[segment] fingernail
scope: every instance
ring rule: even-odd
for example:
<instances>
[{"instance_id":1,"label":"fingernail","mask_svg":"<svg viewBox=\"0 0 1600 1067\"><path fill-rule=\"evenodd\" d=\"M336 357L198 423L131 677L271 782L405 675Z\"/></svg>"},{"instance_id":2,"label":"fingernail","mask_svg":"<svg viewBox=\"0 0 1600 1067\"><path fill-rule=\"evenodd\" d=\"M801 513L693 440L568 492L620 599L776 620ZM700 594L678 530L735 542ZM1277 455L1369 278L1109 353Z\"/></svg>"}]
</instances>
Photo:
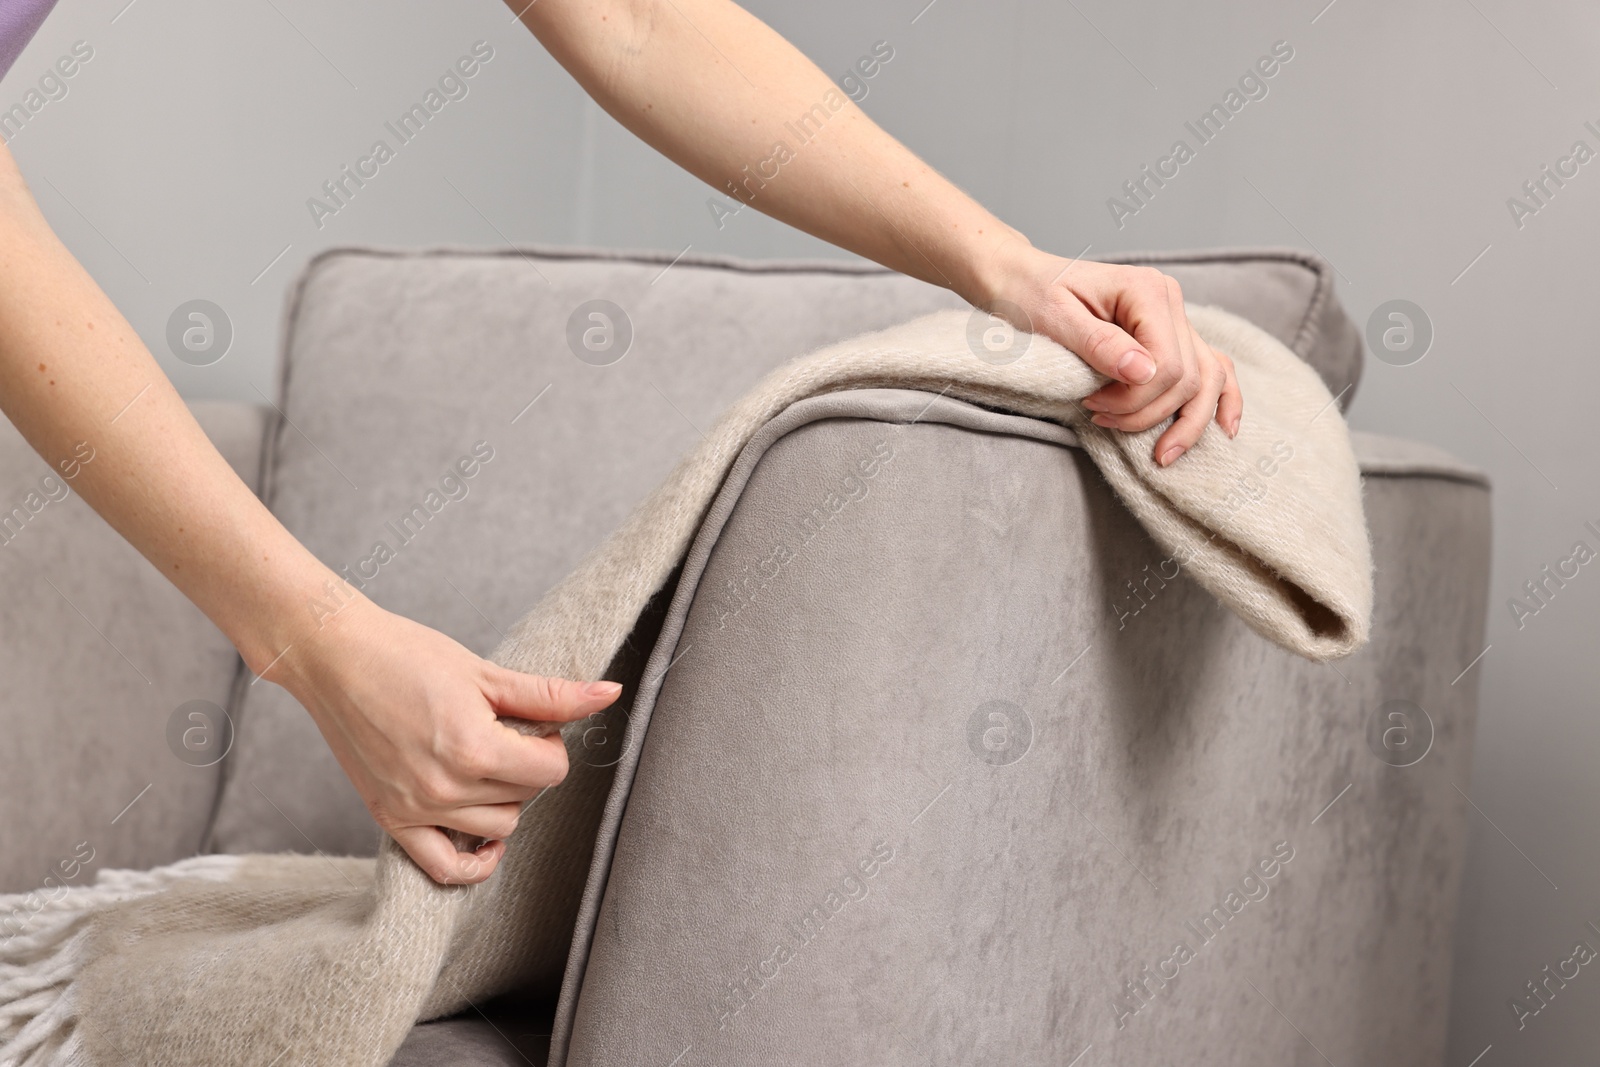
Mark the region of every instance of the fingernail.
<instances>
[{"instance_id":1,"label":"fingernail","mask_svg":"<svg viewBox=\"0 0 1600 1067\"><path fill-rule=\"evenodd\" d=\"M1118 364L1117 371L1120 377L1135 384L1145 384L1154 378L1156 368L1154 362L1141 351L1134 350L1127 353Z\"/></svg>"},{"instance_id":2,"label":"fingernail","mask_svg":"<svg viewBox=\"0 0 1600 1067\"><path fill-rule=\"evenodd\" d=\"M583 688L584 695L590 697L607 697L616 695L622 688L619 683L612 681L598 681L586 684Z\"/></svg>"},{"instance_id":3,"label":"fingernail","mask_svg":"<svg viewBox=\"0 0 1600 1067\"><path fill-rule=\"evenodd\" d=\"M1105 428L1116 429L1116 420L1112 416L1104 414L1096 414L1090 419L1094 424Z\"/></svg>"},{"instance_id":4,"label":"fingernail","mask_svg":"<svg viewBox=\"0 0 1600 1067\"><path fill-rule=\"evenodd\" d=\"M1161 457L1160 462L1161 466L1169 466L1179 458L1185 450L1184 446L1175 445L1169 448Z\"/></svg>"},{"instance_id":5,"label":"fingernail","mask_svg":"<svg viewBox=\"0 0 1600 1067\"><path fill-rule=\"evenodd\" d=\"M1102 411L1104 409L1100 401L1092 399L1085 399L1080 402L1084 408L1093 411Z\"/></svg>"}]
</instances>

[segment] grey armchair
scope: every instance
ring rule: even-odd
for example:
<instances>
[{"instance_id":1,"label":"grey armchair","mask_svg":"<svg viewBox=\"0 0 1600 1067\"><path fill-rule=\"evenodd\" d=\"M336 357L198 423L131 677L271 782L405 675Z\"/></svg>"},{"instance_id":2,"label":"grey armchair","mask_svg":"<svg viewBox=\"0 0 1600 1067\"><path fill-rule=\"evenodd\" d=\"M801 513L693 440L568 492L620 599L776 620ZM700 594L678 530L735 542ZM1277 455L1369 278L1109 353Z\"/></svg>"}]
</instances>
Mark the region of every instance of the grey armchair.
<instances>
[{"instance_id":1,"label":"grey armchair","mask_svg":"<svg viewBox=\"0 0 1600 1067\"><path fill-rule=\"evenodd\" d=\"M870 389L796 403L746 449L672 590L634 644L645 665L632 698L574 756L615 776L561 990L532 990L414 1030L394 1064L736 1064L1417 1065L1442 1063L1476 691L1488 574L1489 492L1484 475L1425 445L1357 433L1376 559L1377 609L1370 647L1324 667L1269 646L1167 563L1064 429L928 394ZM772 366L821 344L959 303L947 292L867 266L532 250L327 253L308 267L289 302L281 389L272 407L196 404L213 438L313 552L361 579L370 597L484 650L657 482L714 417ZM0 713L11 742L0 753L2 889L81 885L101 866L151 866L202 850L372 853L378 834L306 716L282 691L250 680L221 636L76 500L46 498L4 525ZM1259 250L1144 256L1178 278L1189 298L1248 316L1314 365L1347 409L1361 368L1361 337L1335 299L1326 263L1295 251ZM0 438L0 507L23 501L47 470L8 428ZM412 509L465 454L480 460L438 510ZM608 346L577 345L591 300L610 300ZM198 709L207 745L175 742Z\"/></svg>"}]
</instances>

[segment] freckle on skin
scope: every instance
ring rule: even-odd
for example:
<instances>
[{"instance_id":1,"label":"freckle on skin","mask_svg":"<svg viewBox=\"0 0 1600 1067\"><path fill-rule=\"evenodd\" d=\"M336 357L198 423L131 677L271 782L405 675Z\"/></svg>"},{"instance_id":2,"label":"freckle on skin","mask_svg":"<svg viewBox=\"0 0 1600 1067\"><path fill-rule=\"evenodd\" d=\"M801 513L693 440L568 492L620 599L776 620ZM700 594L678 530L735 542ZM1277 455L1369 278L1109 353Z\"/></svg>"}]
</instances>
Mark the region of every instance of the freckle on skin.
<instances>
[{"instance_id":1,"label":"freckle on skin","mask_svg":"<svg viewBox=\"0 0 1600 1067\"><path fill-rule=\"evenodd\" d=\"M46 364L40 363L38 366L38 370L42 373L46 371Z\"/></svg>"},{"instance_id":2,"label":"freckle on skin","mask_svg":"<svg viewBox=\"0 0 1600 1067\"><path fill-rule=\"evenodd\" d=\"M92 321L87 322L87 328L92 331L95 327Z\"/></svg>"}]
</instances>

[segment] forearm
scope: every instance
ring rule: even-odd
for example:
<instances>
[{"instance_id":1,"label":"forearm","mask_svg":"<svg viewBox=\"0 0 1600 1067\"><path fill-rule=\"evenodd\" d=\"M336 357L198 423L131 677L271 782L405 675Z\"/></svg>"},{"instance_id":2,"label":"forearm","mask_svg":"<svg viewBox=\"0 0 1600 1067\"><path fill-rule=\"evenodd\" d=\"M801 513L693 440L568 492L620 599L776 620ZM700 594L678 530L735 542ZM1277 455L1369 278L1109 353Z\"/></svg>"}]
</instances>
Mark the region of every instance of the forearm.
<instances>
[{"instance_id":1,"label":"forearm","mask_svg":"<svg viewBox=\"0 0 1600 1067\"><path fill-rule=\"evenodd\" d=\"M813 235L893 269L948 288L974 303L988 301L1002 268L997 253L1006 246L1027 246L1027 241L883 131L812 62L770 28L729 0L542 0L506 0L551 53L611 115L647 143L724 194Z\"/></svg>"},{"instance_id":2,"label":"forearm","mask_svg":"<svg viewBox=\"0 0 1600 1067\"><path fill-rule=\"evenodd\" d=\"M55 236L37 210L8 154L0 147L0 408L51 466L56 478L78 493L222 629L256 672L264 669L289 644L315 630L318 621L308 606L334 576L279 524L215 449L135 332Z\"/></svg>"}]
</instances>

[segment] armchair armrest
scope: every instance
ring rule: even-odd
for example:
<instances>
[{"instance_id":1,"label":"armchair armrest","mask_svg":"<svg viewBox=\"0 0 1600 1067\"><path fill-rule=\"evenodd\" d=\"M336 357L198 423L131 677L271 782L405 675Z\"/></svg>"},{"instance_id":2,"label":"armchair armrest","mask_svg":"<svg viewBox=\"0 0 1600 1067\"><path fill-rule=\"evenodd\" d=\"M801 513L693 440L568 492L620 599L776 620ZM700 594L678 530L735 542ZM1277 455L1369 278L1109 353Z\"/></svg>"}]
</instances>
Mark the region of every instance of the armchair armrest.
<instances>
[{"instance_id":1,"label":"armchair armrest","mask_svg":"<svg viewBox=\"0 0 1600 1067\"><path fill-rule=\"evenodd\" d=\"M1316 666L1266 643L1179 572L1118 502L1067 430L917 393L877 390L818 397L794 406L746 450L692 552L633 712L555 1020L551 1064L671 1063L692 1047L696 1062L1070 1062L1092 1044L1097 1063L1299 1063L1308 1040L1336 1063L1436 1065L1443 1057L1455 897L1465 838L1465 800L1476 699L1476 675L1457 676L1481 650L1488 573L1489 493L1483 476L1436 451L1359 434L1358 451L1372 454L1366 501L1376 554L1378 606L1371 645L1342 662Z\"/></svg>"}]
</instances>

